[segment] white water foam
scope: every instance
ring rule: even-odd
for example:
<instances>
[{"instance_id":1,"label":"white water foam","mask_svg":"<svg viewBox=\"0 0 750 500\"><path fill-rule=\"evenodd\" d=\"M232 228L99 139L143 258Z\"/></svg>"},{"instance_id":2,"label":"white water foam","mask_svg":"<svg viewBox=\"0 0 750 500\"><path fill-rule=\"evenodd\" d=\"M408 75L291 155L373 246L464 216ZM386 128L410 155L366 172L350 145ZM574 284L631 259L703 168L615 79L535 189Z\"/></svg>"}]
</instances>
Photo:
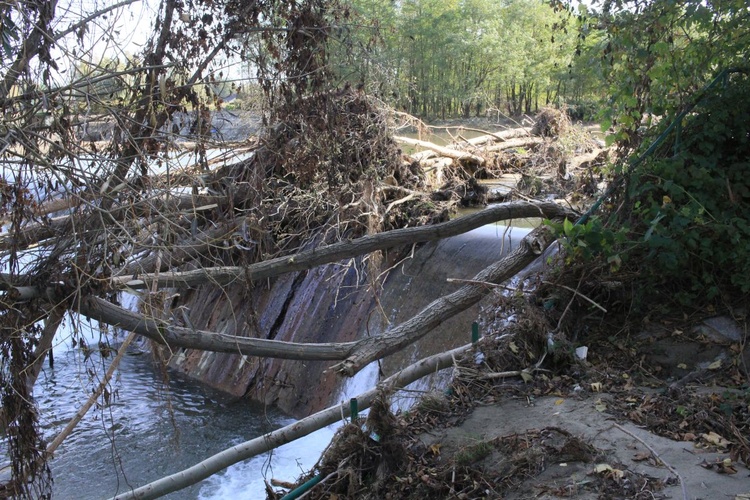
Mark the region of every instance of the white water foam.
<instances>
[{"instance_id":1,"label":"white water foam","mask_svg":"<svg viewBox=\"0 0 750 500\"><path fill-rule=\"evenodd\" d=\"M231 466L223 472L210 477L205 482L199 493L199 500L256 500L266 497L264 480L269 482L272 478L292 482L315 465L322 452L329 444L339 424L334 424L283 446L270 453L258 456ZM290 425L295 420L286 420L283 425Z\"/></svg>"},{"instance_id":2,"label":"white water foam","mask_svg":"<svg viewBox=\"0 0 750 500\"><path fill-rule=\"evenodd\" d=\"M230 466L223 472L206 479L199 493L200 500L254 500L266 497L264 481L277 480L293 482L304 473L308 472L318 461L322 453L329 444L337 429L343 425L340 421L281 447L273 451ZM337 401L347 402L352 398L376 386L378 376L378 363L373 362L360 371L352 378L344 381ZM280 421L280 425L291 425L295 420ZM366 414L365 410L360 415Z\"/></svg>"}]
</instances>

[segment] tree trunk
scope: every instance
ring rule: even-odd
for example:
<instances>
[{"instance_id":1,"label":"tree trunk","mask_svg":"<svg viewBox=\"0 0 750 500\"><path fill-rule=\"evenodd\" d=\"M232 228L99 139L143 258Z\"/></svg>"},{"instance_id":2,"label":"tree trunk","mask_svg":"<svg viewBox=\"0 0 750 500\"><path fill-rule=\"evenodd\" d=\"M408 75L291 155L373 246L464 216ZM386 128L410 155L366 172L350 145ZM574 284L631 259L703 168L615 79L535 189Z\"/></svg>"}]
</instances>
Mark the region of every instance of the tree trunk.
<instances>
[{"instance_id":1,"label":"tree trunk","mask_svg":"<svg viewBox=\"0 0 750 500\"><path fill-rule=\"evenodd\" d=\"M376 337L368 337L357 342L357 347L351 356L333 367L340 374L351 377L369 363L398 351L422 338L440 323L475 304L492 289L483 283L498 284L513 277L538 257L555 240L548 227L544 226L534 230L525 237L517 249L496 263L483 270L469 283L450 295L435 300L414 317Z\"/></svg>"},{"instance_id":2,"label":"tree trunk","mask_svg":"<svg viewBox=\"0 0 750 500\"><path fill-rule=\"evenodd\" d=\"M438 153L441 155L457 160L457 161L481 166L485 164L486 160L482 157L465 152L437 145L430 142L419 140L401 136L394 136L394 140L401 143L417 146L429 149Z\"/></svg>"}]
</instances>

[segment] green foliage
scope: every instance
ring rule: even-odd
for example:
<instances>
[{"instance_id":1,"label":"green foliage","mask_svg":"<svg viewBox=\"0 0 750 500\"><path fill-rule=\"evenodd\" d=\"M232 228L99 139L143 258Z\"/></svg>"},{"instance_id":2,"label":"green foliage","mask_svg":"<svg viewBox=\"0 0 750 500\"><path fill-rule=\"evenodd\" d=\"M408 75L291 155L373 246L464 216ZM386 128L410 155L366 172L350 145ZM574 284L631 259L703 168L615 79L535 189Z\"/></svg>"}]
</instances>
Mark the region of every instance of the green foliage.
<instances>
[{"instance_id":1,"label":"green foliage","mask_svg":"<svg viewBox=\"0 0 750 500\"><path fill-rule=\"evenodd\" d=\"M643 164L634 174L631 195L635 201L633 215L637 223L635 236L639 236L644 249L643 264L647 279L652 285L674 287L677 300L684 304L704 299L714 299L722 292L747 294L750 289L750 178L747 174L750 170L750 106L747 101L750 84L747 77L737 75L729 83L706 98L696 112L687 118L679 137L673 136L657 157Z\"/></svg>"},{"instance_id":2,"label":"green foliage","mask_svg":"<svg viewBox=\"0 0 750 500\"><path fill-rule=\"evenodd\" d=\"M637 147L642 136L639 132L642 125L650 126L652 116L675 116L712 77L722 69L745 63L750 42L750 21L745 0L718 0L710 2L695 0L676 2L669 0L656 0L645 2L638 0L621 0L616 2L593 1L594 6L603 5L601 10L581 24L580 33L601 32L601 39L592 50L600 54L602 77L606 81L608 98L602 118L603 129L614 128L611 140L625 147Z\"/></svg>"},{"instance_id":3,"label":"green foliage","mask_svg":"<svg viewBox=\"0 0 750 500\"><path fill-rule=\"evenodd\" d=\"M396 106L415 114L427 117L469 116L483 114L494 107L495 112L509 113L529 112L542 105L581 101L586 86L571 83L572 61L576 43L577 29L567 29L571 21L568 12L538 0L507 0L500 2L489 0L407 0L400 2L385 0L351 0L359 25L371 26L368 31L357 26L352 45L333 58L341 75L357 84L363 84Z\"/></svg>"},{"instance_id":4,"label":"green foliage","mask_svg":"<svg viewBox=\"0 0 750 500\"><path fill-rule=\"evenodd\" d=\"M607 262L613 272L618 270L622 263L621 249L626 241L626 231L622 228L616 231L606 227L599 217L592 217L586 223L576 224L567 219L561 223L545 221L557 234L565 250L566 262L580 261L587 262L597 259Z\"/></svg>"}]
</instances>

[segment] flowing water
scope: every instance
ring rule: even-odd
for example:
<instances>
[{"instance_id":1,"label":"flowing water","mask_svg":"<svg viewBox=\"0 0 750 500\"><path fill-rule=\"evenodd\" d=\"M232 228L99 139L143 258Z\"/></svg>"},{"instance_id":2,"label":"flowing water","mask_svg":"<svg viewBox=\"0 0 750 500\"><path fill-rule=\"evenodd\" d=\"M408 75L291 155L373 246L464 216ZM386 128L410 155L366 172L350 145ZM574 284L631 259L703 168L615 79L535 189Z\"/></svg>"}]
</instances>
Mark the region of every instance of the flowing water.
<instances>
[{"instance_id":1,"label":"flowing water","mask_svg":"<svg viewBox=\"0 0 750 500\"><path fill-rule=\"evenodd\" d=\"M155 369L149 355L133 348L121 361L120 368L110 384L110 404L93 407L59 449L50 463L53 476L53 499L98 499L107 498L191 466L222 450L295 421L275 410L245 401L230 401L220 394L200 385L172 377L166 383L162 374ZM199 484L168 496L174 499L265 499L264 478L291 481L314 465L338 426L333 425L267 454L237 464ZM102 360L97 351L86 359L80 348L73 347L69 336L54 348L55 358L54 368L45 367L35 389L45 436L51 440L67 423L86 400L112 358ZM345 392L353 395L369 387L371 374L364 373L349 384ZM83 325L78 325L90 345L95 345L99 334Z\"/></svg>"}]
</instances>

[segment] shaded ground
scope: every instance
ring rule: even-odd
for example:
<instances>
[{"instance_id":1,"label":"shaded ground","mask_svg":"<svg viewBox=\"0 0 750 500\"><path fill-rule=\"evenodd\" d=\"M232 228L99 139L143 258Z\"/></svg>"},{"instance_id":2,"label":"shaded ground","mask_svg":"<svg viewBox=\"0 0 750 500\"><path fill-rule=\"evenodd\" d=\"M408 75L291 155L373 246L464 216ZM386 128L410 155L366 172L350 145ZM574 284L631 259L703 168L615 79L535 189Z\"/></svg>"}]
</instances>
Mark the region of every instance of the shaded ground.
<instances>
[{"instance_id":1,"label":"shaded ground","mask_svg":"<svg viewBox=\"0 0 750 500\"><path fill-rule=\"evenodd\" d=\"M746 324L721 315L690 326L667 323L652 326L635 335L605 336L602 332L586 336L587 359L576 359L572 351L579 346L556 340L551 349L543 334L543 316L516 297L516 316L495 319L496 310L485 310L483 328L487 333L472 354L456 362L453 383L446 393L428 393L411 411L395 417L382 407L374 408L367 421L343 428L314 471L327 478L305 498L478 498L541 499L564 498L595 499L632 498L744 499L750 492L750 354Z\"/></svg>"}]
</instances>

